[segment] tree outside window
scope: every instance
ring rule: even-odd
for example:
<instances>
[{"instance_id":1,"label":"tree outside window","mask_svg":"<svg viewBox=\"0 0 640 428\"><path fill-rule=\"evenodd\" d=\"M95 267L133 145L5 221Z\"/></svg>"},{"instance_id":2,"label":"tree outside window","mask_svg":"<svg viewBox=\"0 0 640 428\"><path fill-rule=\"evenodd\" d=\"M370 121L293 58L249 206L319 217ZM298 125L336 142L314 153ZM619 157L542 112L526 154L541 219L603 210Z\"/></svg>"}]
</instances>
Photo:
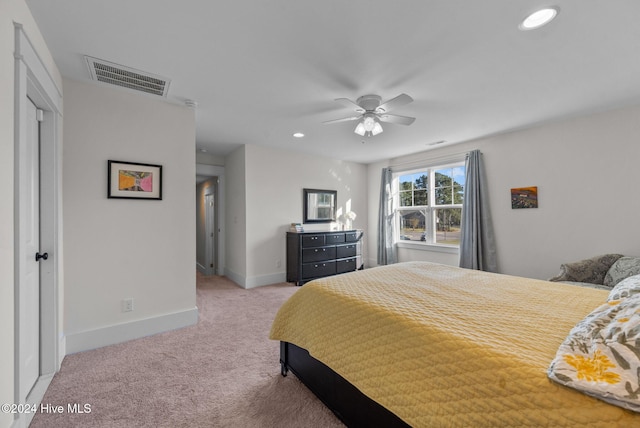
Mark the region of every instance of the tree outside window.
<instances>
[{"instance_id":1,"label":"tree outside window","mask_svg":"<svg viewBox=\"0 0 640 428\"><path fill-rule=\"evenodd\" d=\"M405 241L416 241L426 243L458 246L460 241L461 218L465 179L465 170L464 163L450 165L426 169L415 172L396 175L397 199L395 214L397 219L396 240Z\"/></svg>"}]
</instances>

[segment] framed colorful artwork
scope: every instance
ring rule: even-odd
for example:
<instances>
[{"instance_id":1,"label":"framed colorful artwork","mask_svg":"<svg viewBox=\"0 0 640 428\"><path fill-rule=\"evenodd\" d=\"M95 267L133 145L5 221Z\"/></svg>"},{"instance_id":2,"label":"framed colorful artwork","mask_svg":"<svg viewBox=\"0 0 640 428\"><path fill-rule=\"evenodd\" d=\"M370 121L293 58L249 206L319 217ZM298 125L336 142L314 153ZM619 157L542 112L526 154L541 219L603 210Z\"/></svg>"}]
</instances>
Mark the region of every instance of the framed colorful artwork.
<instances>
[{"instance_id":1,"label":"framed colorful artwork","mask_svg":"<svg viewBox=\"0 0 640 428\"><path fill-rule=\"evenodd\" d=\"M517 188L511 188L511 199L512 209L533 208L538 208L538 190L536 185L531 187Z\"/></svg>"},{"instance_id":2,"label":"framed colorful artwork","mask_svg":"<svg viewBox=\"0 0 640 428\"><path fill-rule=\"evenodd\" d=\"M136 163L108 160L108 198L145 199L162 200L162 166L143 163Z\"/></svg>"}]
</instances>

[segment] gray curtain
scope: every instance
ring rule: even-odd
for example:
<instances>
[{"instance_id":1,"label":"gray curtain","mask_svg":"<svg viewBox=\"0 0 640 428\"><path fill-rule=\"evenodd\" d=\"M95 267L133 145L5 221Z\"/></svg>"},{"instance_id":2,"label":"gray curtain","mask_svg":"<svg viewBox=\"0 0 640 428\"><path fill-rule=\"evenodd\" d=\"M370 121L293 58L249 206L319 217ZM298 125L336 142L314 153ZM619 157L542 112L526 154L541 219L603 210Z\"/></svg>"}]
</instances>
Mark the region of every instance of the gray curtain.
<instances>
[{"instance_id":1,"label":"gray curtain","mask_svg":"<svg viewBox=\"0 0 640 428\"><path fill-rule=\"evenodd\" d=\"M396 256L395 247L393 241L393 203L391 187L392 173L390 168L383 168L382 173L380 197L378 232L378 246L377 261L378 265L384 265L396 263Z\"/></svg>"},{"instance_id":2,"label":"gray curtain","mask_svg":"<svg viewBox=\"0 0 640 428\"><path fill-rule=\"evenodd\" d=\"M494 233L489 205L482 155L478 149L467 154L466 163L466 176L462 215L460 251L460 267L491 272L497 272L497 260Z\"/></svg>"}]
</instances>

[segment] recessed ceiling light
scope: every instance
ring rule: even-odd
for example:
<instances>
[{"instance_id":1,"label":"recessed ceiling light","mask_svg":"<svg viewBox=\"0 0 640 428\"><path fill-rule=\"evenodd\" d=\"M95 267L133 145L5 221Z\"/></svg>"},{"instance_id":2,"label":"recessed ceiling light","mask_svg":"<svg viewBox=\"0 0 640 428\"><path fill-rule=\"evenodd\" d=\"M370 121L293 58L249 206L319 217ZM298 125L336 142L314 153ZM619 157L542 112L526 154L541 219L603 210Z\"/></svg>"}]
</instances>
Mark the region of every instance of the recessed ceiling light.
<instances>
[{"instance_id":1,"label":"recessed ceiling light","mask_svg":"<svg viewBox=\"0 0 640 428\"><path fill-rule=\"evenodd\" d=\"M292 135L296 138L301 138L305 136L305 134L300 132L297 132Z\"/></svg>"},{"instance_id":2,"label":"recessed ceiling light","mask_svg":"<svg viewBox=\"0 0 640 428\"><path fill-rule=\"evenodd\" d=\"M557 15L560 10L556 7L547 8L541 9L531 14L524 19L518 27L522 30L530 30L539 28L547 24L554 19Z\"/></svg>"}]
</instances>

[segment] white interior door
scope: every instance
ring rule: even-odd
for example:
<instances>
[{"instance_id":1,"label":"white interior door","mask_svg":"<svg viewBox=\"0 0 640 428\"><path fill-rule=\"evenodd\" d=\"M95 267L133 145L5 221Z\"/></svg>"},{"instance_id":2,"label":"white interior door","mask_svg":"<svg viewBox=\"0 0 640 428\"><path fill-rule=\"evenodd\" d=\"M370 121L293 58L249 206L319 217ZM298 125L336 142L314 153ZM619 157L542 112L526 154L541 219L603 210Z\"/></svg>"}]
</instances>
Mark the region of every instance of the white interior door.
<instances>
[{"instance_id":1,"label":"white interior door","mask_svg":"<svg viewBox=\"0 0 640 428\"><path fill-rule=\"evenodd\" d=\"M40 227L39 132L38 111L35 105L29 100L27 104L28 118L26 145L23 153L20 185L21 201L20 238L22 242L20 254L23 268L23 281L21 281L19 317L20 329L20 383L21 391L29 392L38 379L40 372L40 275L39 262L36 257L40 250Z\"/></svg>"}]
</instances>

